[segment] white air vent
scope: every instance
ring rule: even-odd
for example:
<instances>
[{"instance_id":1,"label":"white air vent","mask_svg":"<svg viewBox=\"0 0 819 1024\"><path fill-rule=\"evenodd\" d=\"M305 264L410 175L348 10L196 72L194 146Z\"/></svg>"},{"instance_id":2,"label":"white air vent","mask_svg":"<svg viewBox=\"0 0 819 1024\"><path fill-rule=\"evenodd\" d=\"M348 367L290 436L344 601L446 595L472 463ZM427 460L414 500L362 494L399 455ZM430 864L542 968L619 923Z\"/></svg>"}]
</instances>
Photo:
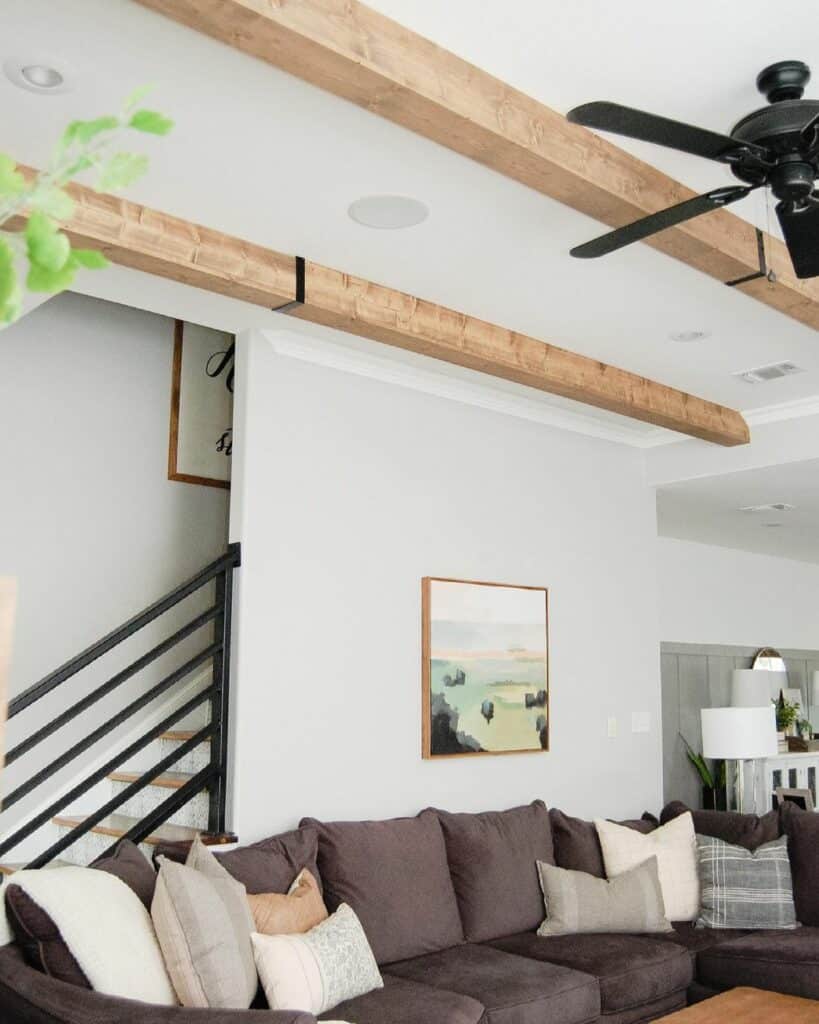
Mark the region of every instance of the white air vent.
<instances>
[{"instance_id":1,"label":"white air vent","mask_svg":"<svg viewBox=\"0 0 819 1024\"><path fill-rule=\"evenodd\" d=\"M782 362L737 372L732 375L752 384L756 384L766 382L802 372L804 369L789 361Z\"/></svg>"},{"instance_id":2,"label":"white air vent","mask_svg":"<svg viewBox=\"0 0 819 1024\"><path fill-rule=\"evenodd\" d=\"M796 506L782 502L756 505L741 507L738 511L745 513L778 512L788 512L793 510Z\"/></svg>"}]
</instances>

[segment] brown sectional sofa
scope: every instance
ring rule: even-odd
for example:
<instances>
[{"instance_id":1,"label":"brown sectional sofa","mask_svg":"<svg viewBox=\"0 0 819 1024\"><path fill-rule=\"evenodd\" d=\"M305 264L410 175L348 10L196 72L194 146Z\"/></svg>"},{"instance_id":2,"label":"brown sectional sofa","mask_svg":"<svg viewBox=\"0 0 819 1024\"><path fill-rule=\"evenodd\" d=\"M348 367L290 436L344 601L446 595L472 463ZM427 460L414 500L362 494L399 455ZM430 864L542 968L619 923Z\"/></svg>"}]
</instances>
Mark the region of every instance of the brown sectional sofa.
<instances>
[{"instance_id":1,"label":"brown sectional sofa","mask_svg":"<svg viewBox=\"0 0 819 1024\"><path fill-rule=\"evenodd\" d=\"M541 938L534 933L544 914L534 861L541 860L603 876L603 865L594 826L536 803L504 812L457 814L429 809L414 817L381 822L323 822L305 818L299 829L223 855L223 863L251 892L285 891L300 867L308 866L321 881L329 910L347 901L360 917L381 969L385 987L341 1005L323 1017L361 1024L642 1024L730 987L749 984L819 999L819 927L803 927L793 932L717 932L680 924L671 935L577 935ZM316 1024L310 1014L263 1010L213 1011L158 1008L106 997L54 980L26 965L20 947L0 949L0 1020L5 1024L308 1024ZM754 846L780 834L788 825L776 813L763 818L695 812L696 830ZM657 823L647 818L627 825L647 832ZM685 809L671 804L662 814L665 821Z\"/></svg>"}]
</instances>

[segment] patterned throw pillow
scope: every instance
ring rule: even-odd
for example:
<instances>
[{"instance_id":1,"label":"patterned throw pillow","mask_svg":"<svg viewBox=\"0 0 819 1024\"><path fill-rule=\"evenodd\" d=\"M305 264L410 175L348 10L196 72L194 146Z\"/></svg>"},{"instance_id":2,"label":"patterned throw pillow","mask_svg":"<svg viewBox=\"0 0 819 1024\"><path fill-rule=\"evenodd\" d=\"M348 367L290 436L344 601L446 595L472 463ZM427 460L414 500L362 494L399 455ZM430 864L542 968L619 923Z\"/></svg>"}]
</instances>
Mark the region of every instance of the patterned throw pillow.
<instances>
[{"instance_id":1,"label":"patterned throw pillow","mask_svg":"<svg viewBox=\"0 0 819 1024\"><path fill-rule=\"evenodd\" d=\"M753 852L711 837L696 835L702 894L702 905L696 926L720 929L791 929L797 927L786 836L760 846Z\"/></svg>"},{"instance_id":2,"label":"patterned throw pillow","mask_svg":"<svg viewBox=\"0 0 819 1024\"><path fill-rule=\"evenodd\" d=\"M252 938L257 967L270 1009L300 1010L317 1016L345 1001L383 987L383 983L371 949L355 912L345 903L327 919L303 935L265 935L254 933Z\"/></svg>"}]
</instances>

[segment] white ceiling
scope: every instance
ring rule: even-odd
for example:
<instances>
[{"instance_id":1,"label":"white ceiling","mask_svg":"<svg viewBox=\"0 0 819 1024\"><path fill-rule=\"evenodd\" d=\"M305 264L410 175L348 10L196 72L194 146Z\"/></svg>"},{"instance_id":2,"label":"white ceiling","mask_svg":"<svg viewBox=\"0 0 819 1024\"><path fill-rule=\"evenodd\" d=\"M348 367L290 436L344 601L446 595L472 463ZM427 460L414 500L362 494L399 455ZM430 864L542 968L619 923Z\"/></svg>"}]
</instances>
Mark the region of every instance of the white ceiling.
<instances>
[{"instance_id":1,"label":"white ceiling","mask_svg":"<svg viewBox=\"0 0 819 1024\"><path fill-rule=\"evenodd\" d=\"M657 496L658 528L661 535L811 562L819 562L819 459L688 481L660 488ZM744 507L778 502L793 504L794 510L785 512L739 512Z\"/></svg>"},{"instance_id":2,"label":"white ceiling","mask_svg":"<svg viewBox=\"0 0 819 1024\"><path fill-rule=\"evenodd\" d=\"M426 140L156 15L129 0L4 0L1 57L32 57L75 69L76 89L50 98L29 94L0 79L4 150L27 162L41 163L67 119L106 112L139 83L156 82L155 104L178 120L172 137L143 142L151 151L152 171L130 194L151 205L287 252L302 254L517 329L746 411L819 394L819 348L813 331L642 245L593 264L568 257L570 246L599 232L599 224ZM757 102L752 79L763 62L790 55L810 59L809 39L819 68L819 33L809 33L803 19L777 19L757 0L665 5L636 0L614 6L583 0L561 5L509 0L503 5L463 0L380 0L377 6L561 109L591 98L607 96L722 128ZM345 209L356 197L377 192L400 192L423 199L432 209L427 223L403 232L370 231L349 221ZM712 186L725 179L726 169L643 147L640 152L693 184ZM756 387L731 379L731 371L788 358L807 368L807 373ZM705 343L681 345L668 340L669 331L702 327L713 334Z\"/></svg>"}]
</instances>

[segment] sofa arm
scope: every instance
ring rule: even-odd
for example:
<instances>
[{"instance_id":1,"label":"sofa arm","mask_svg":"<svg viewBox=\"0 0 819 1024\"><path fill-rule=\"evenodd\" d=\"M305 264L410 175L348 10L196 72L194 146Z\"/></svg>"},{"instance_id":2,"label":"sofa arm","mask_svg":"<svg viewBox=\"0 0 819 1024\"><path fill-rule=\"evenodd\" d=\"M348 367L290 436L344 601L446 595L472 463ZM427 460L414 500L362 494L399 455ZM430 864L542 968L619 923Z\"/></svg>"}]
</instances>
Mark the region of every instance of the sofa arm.
<instances>
[{"instance_id":1,"label":"sofa arm","mask_svg":"<svg viewBox=\"0 0 819 1024\"><path fill-rule=\"evenodd\" d=\"M105 995L58 981L26 965L19 948L14 944L0 948L0 1020L5 1024L317 1024L314 1015L297 1011L190 1009L178 1007L162 1007Z\"/></svg>"}]
</instances>

